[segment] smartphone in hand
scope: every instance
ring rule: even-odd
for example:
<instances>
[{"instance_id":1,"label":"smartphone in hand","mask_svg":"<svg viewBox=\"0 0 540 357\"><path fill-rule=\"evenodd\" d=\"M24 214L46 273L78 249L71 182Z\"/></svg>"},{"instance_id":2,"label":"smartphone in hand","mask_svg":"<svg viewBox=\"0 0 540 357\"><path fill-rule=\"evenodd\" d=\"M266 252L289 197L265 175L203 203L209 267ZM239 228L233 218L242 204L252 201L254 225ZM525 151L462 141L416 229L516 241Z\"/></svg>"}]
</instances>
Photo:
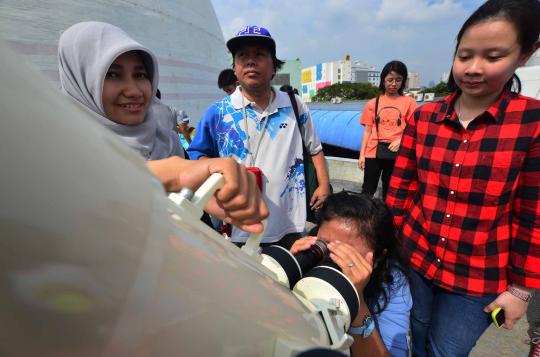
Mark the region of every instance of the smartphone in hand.
<instances>
[{"instance_id":1,"label":"smartphone in hand","mask_svg":"<svg viewBox=\"0 0 540 357\"><path fill-rule=\"evenodd\" d=\"M505 320L505 316L504 311L502 308L498 307L491 312L491 316L494 324L497 328L499 328L504 324Z\"/></svg>"}]
</instances>

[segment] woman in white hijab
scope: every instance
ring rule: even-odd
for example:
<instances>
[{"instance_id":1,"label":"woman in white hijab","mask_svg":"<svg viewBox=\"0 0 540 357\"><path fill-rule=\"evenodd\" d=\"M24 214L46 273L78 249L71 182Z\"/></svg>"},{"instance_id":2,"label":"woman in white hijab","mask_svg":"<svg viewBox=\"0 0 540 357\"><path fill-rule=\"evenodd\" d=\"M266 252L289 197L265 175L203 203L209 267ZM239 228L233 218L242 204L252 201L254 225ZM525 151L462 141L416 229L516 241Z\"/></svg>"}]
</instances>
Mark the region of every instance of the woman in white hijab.
<instances>
[{"instance_id":1,"label":"woman in white hijab","mask_svg":"<svg viewBox=\"0 0 540 357\"><path fill-rule=\"evenodd\" d=\"M167 191L178 191L181 187L196 188L211 174L217 172L222 173L225 179L225 186L216 193L217 202L210 203L207 210L214 215L221 216L242 228L249 231L259 231L263 228L259 223L267 214L267 209L256 186L255 179L247 170L230 159L217 159L190 161L179 158L182 152L177 135L172 129L158 124L164 118L158 118L162 104L155 96L158 84L158 68L157 59L151 51L134 40L118 27L103 22L82 22L72 26L63 32L59 42L59 68L62 90L76 102L93 113L95 118L102 124L117 134L131 147L137 151L147 160L148 167L162 182Z\"/></svg>"},{"instance_id":2,"label":"woman in white hijab","mask_svg":"<svg viewBox=\"0 0 540 357\"><path fill-rule=\"evenodd\" d=\"M103 22L83 22L74 25L63 32L59 42L59 71L62 90L78 102L95 113L98 121L116 133L131 147L138 151L144 158L152 160L166 158L181 153L178 140L175 132L159 125L156 110L150 110L150 106L159 106L160 102L155 96L158 84L158 61L151 51L135 41L118 27ZM135 63L132 73L126 63L116 64L118 60L125 62ZM112 86L120 87L114 93L107 89ZM130 73L135 77L129 78Z\"/></svg>"}]
</instances>

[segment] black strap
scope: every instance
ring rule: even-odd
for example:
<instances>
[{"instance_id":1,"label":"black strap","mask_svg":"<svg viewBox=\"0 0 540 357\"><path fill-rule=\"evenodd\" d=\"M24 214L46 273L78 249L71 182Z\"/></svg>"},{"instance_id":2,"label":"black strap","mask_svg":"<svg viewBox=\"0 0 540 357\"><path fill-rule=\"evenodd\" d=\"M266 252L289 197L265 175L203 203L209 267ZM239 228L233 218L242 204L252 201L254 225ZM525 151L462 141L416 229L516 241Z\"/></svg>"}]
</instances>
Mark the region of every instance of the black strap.
<instances>
[{"instance_id":1,"label":"black strap","mask_svg":"<svg viewBox=\"0 0 540 357\"><path fill-rule=\"evenodd\" d=\"M295 117L299 126L300 123L299 122L299 113L297 104L294 92L292 91L288 91L287 93L289 96L293 110L295 114Z\"/></svg>"},{"instance_id":2,"label":"black strap","mask_svg":"<svg viewBox=\"0 0 540 357\"><path fill-rule=\"evenodd\" d=\"M374 119L376 127L377 137L377 141L380 142L378 127L379 120L380 120L378 116L378 112L379 96L376 97L375 108L375 117Z\"/></svg>"},{"instance_id":3,"label":"black strap","mask_svg":"<svg viewBox=\"0 0 540 357\"><path fill-rule=\"evenodd\" d=\"M300 132L301 140L302 138L303 155L304 157L308 157L312 160L311 156L311 152L309 151L308 150L305 144L303 134L302 136L301 126L299 118L299 114L298 107L295 94L292 90L287 92L288 93L293 109L296 119L298 128ZM330 191L332 194L333 188L331 184L329 184L329 185ZM309 206L309 202L305 202L308 204ZM318 186L318 181L317 184Z\"/></svg>"},{"instance_id":4,"label":"black strap","mask_svg":"<svg viewBox=\"0 0 540 357\"><path fill-rule=\"evenodd\" d=\"M302 140L303 148L304 152L308 153L307 148L305 145L304 140L301 129L301 126L299 118L299 112L295 94L293 91L288 91L287 93L289 96L293 110L295 114L295 116L297 123L298 128L300 131L300 135Z\"/></svg>"}]
</instances>

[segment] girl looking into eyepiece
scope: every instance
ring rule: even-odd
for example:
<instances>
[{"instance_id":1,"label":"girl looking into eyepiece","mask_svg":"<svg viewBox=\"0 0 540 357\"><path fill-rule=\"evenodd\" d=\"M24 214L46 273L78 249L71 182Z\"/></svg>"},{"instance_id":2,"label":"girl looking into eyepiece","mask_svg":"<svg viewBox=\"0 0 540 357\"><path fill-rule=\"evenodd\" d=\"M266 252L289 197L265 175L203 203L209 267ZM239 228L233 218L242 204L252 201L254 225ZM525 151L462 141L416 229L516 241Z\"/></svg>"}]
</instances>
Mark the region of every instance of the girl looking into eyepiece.
<instances>
[{"instance_id":1,"label":"girl looking into eyepiece","mask_svg":"<svg viewBox=\"0 0 540 357\"><path fill-rule=\"evenodd\" d=\"M348 333L355 339L351 348L353 356L408 356L409 313L412 305L412 301L404 261L401 256L400 245L396 238L392 215L388 207L380 200L374 199L367 195L358 195L342 192L329 196L319 211L320 221L316 237L306 237L295 242L291 249L292 254L307 250L319 239L325 241L330 252L330 257L354 285L360 297L360 308L357 316L351 316L352 322Z\"/></svg>"}]
</instances>

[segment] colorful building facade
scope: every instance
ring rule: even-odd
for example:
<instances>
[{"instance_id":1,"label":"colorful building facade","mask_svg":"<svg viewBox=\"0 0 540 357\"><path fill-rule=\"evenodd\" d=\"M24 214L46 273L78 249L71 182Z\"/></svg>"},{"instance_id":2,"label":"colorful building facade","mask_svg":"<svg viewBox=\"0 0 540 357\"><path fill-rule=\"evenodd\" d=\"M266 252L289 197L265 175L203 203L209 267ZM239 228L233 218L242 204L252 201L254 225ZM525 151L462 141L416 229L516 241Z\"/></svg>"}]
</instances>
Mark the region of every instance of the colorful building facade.
<instances>
[{"instance_id":1,"label":"colorful building facade","mask_svg":"<svg viewBox=\"0 0 540 357\"><path fill-rule=\"evenodd\" d=\"M302 86L301 94L304 101L311 101L311 98L316 95L318 90L337 83L368 83L374 86L379 86L380 72L375 69L375 67L367 65L364 61L351 61L350 56L347 55L344 60L322 63L302 69Z\"/></svg>"}]
</instances>

